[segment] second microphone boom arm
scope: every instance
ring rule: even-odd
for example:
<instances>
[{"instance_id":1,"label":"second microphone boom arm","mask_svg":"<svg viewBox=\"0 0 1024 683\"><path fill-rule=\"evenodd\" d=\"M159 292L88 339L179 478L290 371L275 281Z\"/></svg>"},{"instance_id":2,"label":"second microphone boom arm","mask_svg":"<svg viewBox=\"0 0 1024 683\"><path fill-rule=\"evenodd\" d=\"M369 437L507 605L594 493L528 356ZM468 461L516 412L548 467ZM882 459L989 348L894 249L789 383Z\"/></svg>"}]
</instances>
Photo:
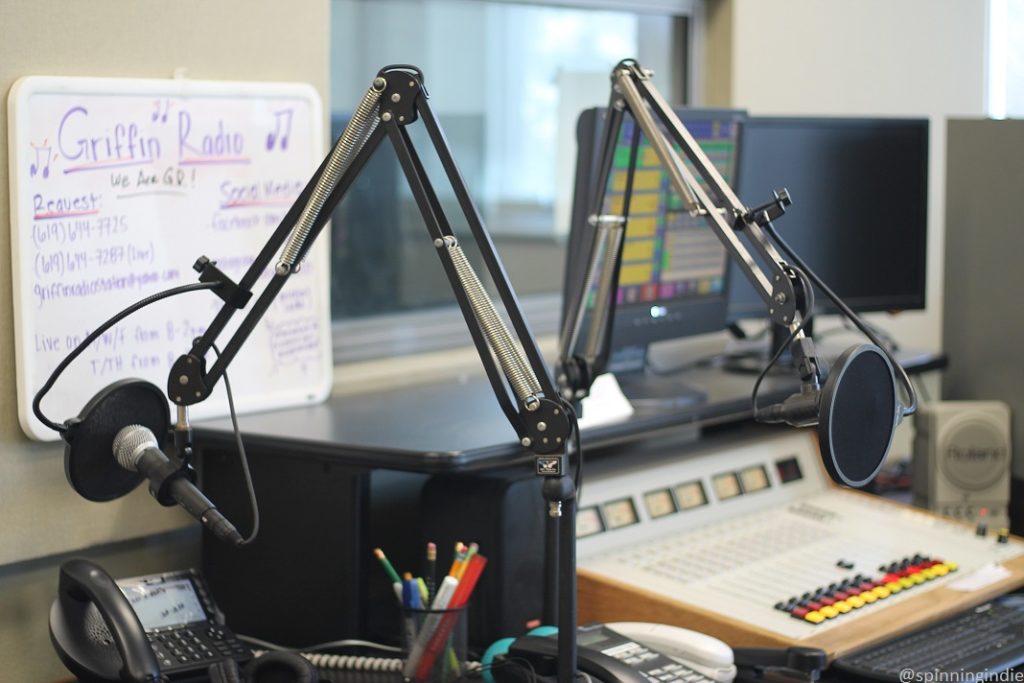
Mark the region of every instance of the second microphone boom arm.
<instances>
[{"instance_id":1,"label":"second microphone boom arm","mask_svg":"<svg viewBox=\"0 0 1024 683\"><path fill-rule=\"evenodd\" d=\"M777 194L774 202L753 211L744 206L650 80L652 74L633 60L623 60L611 71L612 95L602 134L590 214L596 233L589 256L586 283L569 306L560 342L559 377L565 398L577 399L585 397L596 375L604 371L611 331L610 324L612 309L627 216L601 216L612 165L611 161L626 112L631 115L653 149L668 176L671 185L692 215L701 215L764 302L773 323L788 329L797 341L803 339L802 318L803 283L792 268L787 265L763 231L760 225L784 210L789 203L788 193ZM583 325L585 302L599 272L592 324L585 338L583 355L574 354ZM638 138L635 132L627 174L623 213L627 215ZM739 236L743 233L762 263L756 261ZM683 161L672 142L681 149L690 165Z\"/></svg>"}]
</instances>

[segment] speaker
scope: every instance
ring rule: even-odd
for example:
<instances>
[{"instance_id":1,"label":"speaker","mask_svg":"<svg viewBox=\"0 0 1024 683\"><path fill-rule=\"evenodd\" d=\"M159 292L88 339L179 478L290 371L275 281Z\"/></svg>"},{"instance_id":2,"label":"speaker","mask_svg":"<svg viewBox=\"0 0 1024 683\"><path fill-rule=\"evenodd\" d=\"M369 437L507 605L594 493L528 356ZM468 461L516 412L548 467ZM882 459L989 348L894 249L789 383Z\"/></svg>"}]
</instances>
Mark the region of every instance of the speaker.
<instances>
[{"instance_id":1,"label":"speaker","mask_svg":"<svg viewBox=\"0 0 1024 683\"><path fill-rule=\"evenodd\" d=\"M915 432L912 471L913 498L915 505L970 522L984 522L992 529L1009 527L1008 508L1010 493L1011 437L1009 406L1001 401L942 401L920 405L914 420ZM982 509L987 512L982 519Z\"/></svg>"}]
</instances>

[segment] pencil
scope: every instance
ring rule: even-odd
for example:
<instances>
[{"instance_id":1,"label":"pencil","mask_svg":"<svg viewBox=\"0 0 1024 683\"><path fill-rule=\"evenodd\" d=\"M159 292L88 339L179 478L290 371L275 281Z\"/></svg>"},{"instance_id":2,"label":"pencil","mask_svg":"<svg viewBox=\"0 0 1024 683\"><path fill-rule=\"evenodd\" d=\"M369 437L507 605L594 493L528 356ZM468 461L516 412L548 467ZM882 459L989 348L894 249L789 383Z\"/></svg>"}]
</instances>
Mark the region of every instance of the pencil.
<instances>
[{"instance_id":1,"label":"pencil","mask_svg":"<svg viewBox=\"0 0 1024 683\"><path fill-rule=\"evenodd\" d=\"M375 548L373 551L374 556L379 560L382 566L392 582L401 584L402 582L401 578L388 559L380 548Z\"/></svg>"},{"instance_id":2,"label":"pencil","mask_svg":"<svg viewBox=\"0 0 1024 683\"><path fill-rule=\"evenodd\" d=\"M460 568L461 564L465 557L467 550L466 546L460 541L455 543L455 555L452 564L448 573L449 576L456 577Z\"/></svg>"},{"instance_id":3,"label":"pencil","mask_svg":"<svg viewBox=\"0 0 1024 683\"><path fill-rule=\"evenodd\" d=\"M436 544L428 541L426 549L426 558L425 581L428 594L428 601L433 598L436 586L436 567L437 549Z\"/></svg>"},{"instance_id":4,"label":"pencil","mask_svg":"<svg viewBox=\"0 0 1024 683\"><path fill-rule=\"evenodd\" d=\"M468 565L472 557L476 555L479 549L478 544L474 542L470 544L463 557L459 568L456 574L457 579L461 580L466 571Z\"/></svg>"}]
</instances>

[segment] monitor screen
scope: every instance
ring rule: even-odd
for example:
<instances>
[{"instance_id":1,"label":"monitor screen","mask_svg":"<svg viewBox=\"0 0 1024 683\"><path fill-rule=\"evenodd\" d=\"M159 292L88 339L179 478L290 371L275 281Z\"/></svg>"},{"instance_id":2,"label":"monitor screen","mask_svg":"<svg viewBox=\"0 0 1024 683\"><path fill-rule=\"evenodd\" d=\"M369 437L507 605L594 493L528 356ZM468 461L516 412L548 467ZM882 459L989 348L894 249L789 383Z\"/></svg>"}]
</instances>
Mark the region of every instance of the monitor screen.
<instances>
[{"instance_id":1,"label":"monitor screen","mask_svg":"<svg viewBox=\"0 0 1024 683\"><path fill-rule=\"evenodd\" d=\"M827 118L749 117L742 124L737 183L740 199L750 208L770 201L773 189L788 188L793 203L774 225L779 234L822 280L852 308L862 312L924 308L925 302L925 278L929 126L927 119ZM738 268L731 268L729 283L729 320L768 317L764 303ZM836 310L820 292L816 295L817 310L832 313Z\"/></svg>"},{"instance_id":2,"label":"monitor screen","mask_svg":"<svg viewBox=\"0 0 1024 683\"><path fill-rule=\"evenodd\" d=\"M653 342L721 330L726 325L727 252L703 217L690 215L673 189L651 144L641 135L631 201L623 248L612 338L612 355L627 347L644 347ZM578 126L578 159L566 278L568 296L584 281L592 229L587 223L591 192L598 170L599 142L605 109L590 109L582 113ZM681 108L675 111L730 185L736 170L739 124L745 113L737 110L705 110ZM617 142L603 212L621 214L634 120L627 114Z\"/></svg>"}]
</instances>

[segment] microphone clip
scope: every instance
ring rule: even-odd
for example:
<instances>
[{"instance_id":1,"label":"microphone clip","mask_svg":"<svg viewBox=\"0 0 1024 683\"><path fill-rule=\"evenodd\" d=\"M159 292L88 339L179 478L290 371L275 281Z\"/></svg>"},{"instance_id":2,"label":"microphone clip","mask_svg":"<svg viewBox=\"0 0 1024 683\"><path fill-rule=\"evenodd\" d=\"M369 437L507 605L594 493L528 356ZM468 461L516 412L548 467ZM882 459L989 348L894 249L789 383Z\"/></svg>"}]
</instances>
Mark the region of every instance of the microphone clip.
<instances>
[{"instance_id":1,"label":"microphone clip","mask_svg":"<svg viewBox=\"0 0 1024 683\"><path fill-rule=\"evenodd\" d=\"M801 381L802 391L810 388L816 390L820 387L821 377L821 370L812 339L805 336L799 336L792 341L790 349L793 364Z\"/></svg>"},{"instance_id":2,"label":"microphone clip","mask_svg":"<svg viewBox=\"0 0 1024 683\"><path fill-rule=\"evenodd\" d=\"M171 507L178 504L171 492L171 486L174 481L183 477L195 485L196 479L196 472L190 463L177 461L175 457L168 457L166 461L161 462L150 470L148 475L149 483L149 490L154 499L162 506Z\"/></svg>"}]
</instances>

